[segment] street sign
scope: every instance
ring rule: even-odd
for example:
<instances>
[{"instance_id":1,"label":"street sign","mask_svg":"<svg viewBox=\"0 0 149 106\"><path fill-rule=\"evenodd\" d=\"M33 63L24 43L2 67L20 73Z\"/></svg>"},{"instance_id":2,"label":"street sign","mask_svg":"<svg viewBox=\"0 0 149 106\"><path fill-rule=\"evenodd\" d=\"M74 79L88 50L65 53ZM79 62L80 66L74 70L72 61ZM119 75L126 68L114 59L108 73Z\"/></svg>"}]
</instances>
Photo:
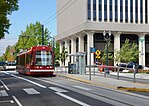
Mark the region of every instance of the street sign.
<instances>
[{"instance_id":1,"label":"street sign","mask_svg":"<svg viewBox=\"0 0 149 106\"><path fill-rule=\"evenodd\" d=\"M90 51L91 53L95 53L96 52L96 48L94 47L90 47Z\"/></svg>"},{"instance_id":2,"label":"street sign","mask_svg":"<svg viewBox=\"0 0 149 106\"><path fill-rule=\"evenodd\" d=\"M101 51L100 50L96 50L95 55L96 53L96 58L100 58Z\"/></svg>"}]
</instances>

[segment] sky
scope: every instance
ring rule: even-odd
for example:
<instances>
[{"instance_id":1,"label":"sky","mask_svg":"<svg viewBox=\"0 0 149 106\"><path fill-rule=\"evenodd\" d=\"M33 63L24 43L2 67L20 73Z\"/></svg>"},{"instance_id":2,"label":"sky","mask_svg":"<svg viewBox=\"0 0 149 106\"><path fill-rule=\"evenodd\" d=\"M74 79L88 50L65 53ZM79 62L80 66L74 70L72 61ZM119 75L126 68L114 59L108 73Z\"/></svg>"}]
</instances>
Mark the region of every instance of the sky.
<instances>
[{"instance_id":1,"label":"sky","mask_svg":"<svg viewBox=\"0 0 149 106\"><path fill-rule=\"evenodd\" d=\"M5 35L5 39L0 40L0 57L5 51L7 46L10 45L12 46L13 45L17 42L18 38L21 33L21 31L25 31L27 25L29 25L31 23L36 23L36 21L38 21L45 26L44 27L44 28L48 28L49 32L51 32L51 35L49 36L55 36L57 34L56 27L56 16L55 18L56 12L56 0L19 0L19 10L17 11L13 11L11 15L9 16L8 17L10 21L11 25L12 24L9 29L9 34L7 34Z\"/></svg>"}]
</instances>

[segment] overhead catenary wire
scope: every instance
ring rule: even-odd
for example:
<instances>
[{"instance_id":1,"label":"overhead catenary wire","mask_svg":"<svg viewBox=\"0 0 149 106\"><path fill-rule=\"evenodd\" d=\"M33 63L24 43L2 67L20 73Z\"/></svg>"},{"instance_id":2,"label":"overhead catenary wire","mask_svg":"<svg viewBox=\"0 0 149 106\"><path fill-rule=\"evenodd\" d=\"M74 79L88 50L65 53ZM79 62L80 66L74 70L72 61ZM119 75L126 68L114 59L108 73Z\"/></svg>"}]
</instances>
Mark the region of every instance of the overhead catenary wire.
<instances>
[{"instance_id":1,"label":"overhead catenary wire","mask_svg":"<svg viewBox=\"0 0 149 106\"><path fill-rule=\"evenodd\" d=\"M61 9L59 9L55 14L55 15L51 16L51 18L48 18L48 21L44 24L46 25L51 22L58 16L61 15L63 12L66 11L68 8L70 8L72 5L74 5L78 0L74 0L74 1L73 0L70 0L73 1L70 5L68 5L70 3L70 1L66 3ZM68 4L66 5L66 4ZM68 5L68 6L67 5ZM66 6L67 6L67 7ZM66 7L66 8L65 8Z\"/></svg>"},{"instance_id":2,"label":"overhead catenary wire","mask_svg":"<svg viewBox=\"0 0 149 106\"><path fill-rule=\"evenodd\" d=\"M64 8L71 2L73 1L71 0L69 1L62 7L56 12L53 14L42 23L45 23L53 17Z\"/></svg>"}]
</instances>

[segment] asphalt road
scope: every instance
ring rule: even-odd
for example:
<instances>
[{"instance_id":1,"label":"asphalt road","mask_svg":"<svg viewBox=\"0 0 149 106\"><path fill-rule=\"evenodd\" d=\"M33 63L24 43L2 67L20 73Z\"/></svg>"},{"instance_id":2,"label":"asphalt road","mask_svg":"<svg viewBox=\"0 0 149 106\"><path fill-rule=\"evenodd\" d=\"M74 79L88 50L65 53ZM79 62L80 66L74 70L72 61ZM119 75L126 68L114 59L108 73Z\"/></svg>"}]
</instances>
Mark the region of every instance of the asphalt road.
<instances>
[{"instance_id":1,"label":"asphalt road","mask_svg":"<svg viewBox=\"0 0 149 106\"><path fill-rule=\"evenodd\" d=\"M35 77L20 75L15 72L11 71L7 72L0 72L0 106L81 106L79 105L86 106L148 106L149 102L149 97L144 95L136 94L128 92L120 91L107 88L100 86L96 86L80 82L65 78L61 77Z\"/></svg>"}]
</instances>

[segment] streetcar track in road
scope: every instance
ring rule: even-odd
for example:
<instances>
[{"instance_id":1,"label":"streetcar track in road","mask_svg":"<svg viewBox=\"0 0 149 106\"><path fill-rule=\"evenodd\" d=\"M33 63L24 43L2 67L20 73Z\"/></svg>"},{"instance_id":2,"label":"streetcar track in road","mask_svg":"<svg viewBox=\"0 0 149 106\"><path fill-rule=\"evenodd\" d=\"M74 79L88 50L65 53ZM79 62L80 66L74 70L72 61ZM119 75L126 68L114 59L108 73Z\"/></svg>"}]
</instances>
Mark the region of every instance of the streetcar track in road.
<instances>
[{"instance_id":1,"label":"streetcar track in road","mask_svg":"<svg viewBox=\"0 0 149 106\"><path fill-rule=\"evenodd\" d=\"M0 82L2 83L6 90L10 90L9 89L6 85L1 79Z\"/></svg>"},{"instance_id":2,"label":"streetcar track in road","mask_svg":"<svg viewBox=\"0 0 149 106\"><path fill-rule=\"evenodd\" d=\"M93 85L94 84L84 83L88 85L90 85L96 88L99 88L104 90L111 91L116 93L121 93L122 94L130 95L130 96L136 96L137 97L143 99L149 100L149 97L147 97L143 95L138 95L134 93L128 92L127 91L120 91L115 89L115 90L109 89L109 88L105 88L104 86L97 86L97 85ZM80 82L75 80L67 79L68 80L76 83L79 82L80 84L84 84L83 82ZM63 82L66 82L66 81L64 81L64 78L60 78L63 79ZM68 82L67 83L69 85ZM65 79L66 80L66 79ZM58 82L57 82L58 83Z\"/></svg>"},{"instance_id":3,"label":"streetcar track in road","mask_svg":"<svg viewBox=\"0 0 149 106\"><path fill-rule=\"evenodd\" d=\"M111 98L104 95L99 94L91 92L92 91L86 91L88 92L84 91L86 92L81 92L83 91L79 89L77 90L78 92L76 93L82 94L92 98L92 96L88 96L91 94L96 96L96 97L100 96L101 97L107 99L111 101L111 100L119 103L124 104L128 106L133 106L133 105L122 101ZM63 88L68 89L74 92L77 92L74 90L68 88L75 88L71 86L69 85L67 85L67 88L65 88L66 84L61 84L63 83L56 82L52 80L53 81L49 80L43 79L34 78L34 79L48 83L59 86ZM97 99L98 100L97 98L93 98L93 99ZM57 85L57 83L58 83L58 84ZM103 89L103 88L102 87L102 89ZM89 95L87 95L87 94L88 94Z\"/></svg>"},{"instance_id":4,"label":"streetcar track in road","mask_svg":"<svg viewBox=\"0 0 149 106\"><path fill-rule=\"evenodd\" d=\"M18 75L11 74L7 72L3 72L6 73L8 75L9 75L16 78L21 79L28 82L38 86L42 88L48 88L45 86L40 84L30 80L22 77L16 76Z\"/></svg>"},{"instance_id":5,"label":"streetcar track in road","mask_svg":"<svg viewBox=\"0 0 149 106\"><path fill-rule=\"evenodd\" d=\"M129 106L133 106L133 105L126 102L124 102L120 100L115 99L111 97L109 97L105 95L94 93L96 92L87 91L88 95L86 94L86 91L84 95L88 96L88 97L92 97L90 96L89 95L90 94L95 95L97 97L99 97L98 96L106 99L110 101L110 100L114 102L115 101L117 103L124 104ZM66 88L66 89L70 88L68 89L75 92L77 91L70 89L75 87L69 86L71 85L63 84L59 82L47 79L42 79L30 77L30 78L38 80L44 82L59 86L59 87ZM135 96L131 94L127 92L127 93L119 91L115 91L110 89L105 88L93 85L92 86L102 89L107 90L121 94L129 95L130 96ZM146 98L135 95L137 98L149 100L148 98ZM82 91L78 89L79 92L77 93L82 94ZM92 84L88 84L86 85L90 85ZM75 81L78 82L80 81ZM66 85L67 85L67 88L66 87ZM96 98L92 98L95 99L96 99ZM48 88L47 86L46 88Z\"/></svg>"},{"instance_id":6,"label":"streetcar track in road","mask_svg":"<svg viewBox=\"0 0 149 106\"><path fill-rule=\"evenodd\" d=\"M15 101L18 105L19 106L23 106L18 99L14 96L12 96Z\"/></svg>"}]
</instances>

